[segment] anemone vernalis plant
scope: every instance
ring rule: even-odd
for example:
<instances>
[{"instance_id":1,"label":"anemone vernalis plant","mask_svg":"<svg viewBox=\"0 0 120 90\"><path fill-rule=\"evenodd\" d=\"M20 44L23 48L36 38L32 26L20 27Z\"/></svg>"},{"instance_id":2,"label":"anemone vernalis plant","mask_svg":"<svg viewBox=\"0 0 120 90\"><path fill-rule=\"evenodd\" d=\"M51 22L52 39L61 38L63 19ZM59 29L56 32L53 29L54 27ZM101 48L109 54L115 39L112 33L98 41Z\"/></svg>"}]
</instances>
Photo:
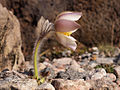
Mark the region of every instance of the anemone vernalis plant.
<instances>
[{"instance_id":1,"label":"anemone vernalis plant","mask_svg":"<svg viewBox=\"0 0 120 90\"><path fill-rule=\"evenodd\" d=\"M41 80L40 76L38 76L37 62L39 59L39 55L41 52L42 47L44 46L45 40L46 40L53 35L55 36L57 41L64 46L70 49L75 50L77 46L76 42L76 38L75 40L72 36L69 36L76 31L76 30L80 28L80 25L75 21L79 20L82 15L82 13L80 12L75 12L65 11L67 12L63 12L61 13L57 16L55 21L54 24L50 23L47 19L46 21L42 16L38 23L37 30L36 28L37 34L37 38L36 43L34 49L33 57L34 61L34 65L35 77L38 81L39 77Z\"/></svg>"}]
</instances>

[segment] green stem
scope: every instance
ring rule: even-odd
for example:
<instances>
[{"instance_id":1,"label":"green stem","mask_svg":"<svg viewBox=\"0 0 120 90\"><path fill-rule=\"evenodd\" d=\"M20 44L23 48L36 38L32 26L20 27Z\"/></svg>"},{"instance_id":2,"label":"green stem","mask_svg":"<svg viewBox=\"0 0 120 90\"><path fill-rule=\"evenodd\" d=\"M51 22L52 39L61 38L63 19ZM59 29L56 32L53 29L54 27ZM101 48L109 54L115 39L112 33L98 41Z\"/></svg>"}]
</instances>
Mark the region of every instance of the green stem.
<instances>
[{"instance_id":1,"label":"green stem","mask_svg":"<svg viewBox=\"0 0 120 90\"><path fill-rule=\"evenodd\" d=\"M37 63L37 55L38 57L37 53L38 55L38 50L40 42L40 39L37 43L35 50L34 57L34 67L35 77L38 81L38 76L39 78L38 74Z\"/></svg>"},{"instance_id":2,"label":"green stem","mask_svg":"<svg viewBox=\"0 0 120 90\"><path fill-rule=\"evenodd\" d=\"M38 53L39 55L39 53L41 51L42 47L47 40L53 35L54 35L53 32L50 32L47 34L42 38L38 40L36 46L35 46L34 59L34 69L35 75L34 76L38 81L39 77L38 74L37 61L39 57ZM40 56L49 51L49 48L48 50L40 54ZM39 50L40 50L39 52L38 49Z\"/></svg>"}]
</instances>

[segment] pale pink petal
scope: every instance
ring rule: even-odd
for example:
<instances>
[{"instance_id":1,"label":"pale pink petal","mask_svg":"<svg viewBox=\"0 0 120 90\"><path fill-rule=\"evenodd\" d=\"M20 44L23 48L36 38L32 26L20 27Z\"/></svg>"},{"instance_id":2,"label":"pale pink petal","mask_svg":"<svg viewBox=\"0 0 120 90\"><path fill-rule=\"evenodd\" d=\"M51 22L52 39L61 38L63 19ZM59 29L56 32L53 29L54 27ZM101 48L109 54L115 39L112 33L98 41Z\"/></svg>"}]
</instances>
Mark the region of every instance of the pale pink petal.
<instances>
[{"instance_id":1,"label":"pale pink petal","mask_svg":"<svg viewBox=\"0 0 120 90\"><path fill-rule=\"evenodd\" d=\"M77 46L76 42L74 41L76 41L73 37L64 35L65 34L57 33L56 34L58 42L62 44L64 46L73 50L74 52Z\"/></svg>"},{"instance_id":2,"label":"pale pink petal","mask_svg":"<svg viewBox=\"0 0 120 90\"><path fill-rule=\"evenodd\" d=\"M55 22L55 26L56 32L67 32L74 31L74 30L79 28L81 26L79 24L73 21L66 20L60 19L62 20L58 20Z\"/></svg>"},{"instance_id":3,"label":"pale pink petal","mask_svg":"<svg viewBox=\"0 0 120 90\"><path fill-rule=\"evenodd\" d=\"M77 31L79 29L74 29L76 30L70 31L73 33Z\"/></svg>"},{"instance_id":4,"label":"pale pink petal","mask_svg":"<svg viewBox=\"0 0 120 90\"><path fill-rule=\"evenodd\" d=\"M57 15L56 19L58 19L61 15L66 14L72 13L72 11L63 11L65 12L61 12L61 13Z\"/></svg>"},{"instance_id":5,"label":"pale pink petal","mask_svg":"<svg viewBox=\"0 0 120 90\"><path fill-rule=\"evenodd\" d=\"M61 19L69 20L74 21L76 21L80 19L82 15L82 12L65 12L61 13L61 14L57 16L56 20Z\"/></svg>"}]
</instances>

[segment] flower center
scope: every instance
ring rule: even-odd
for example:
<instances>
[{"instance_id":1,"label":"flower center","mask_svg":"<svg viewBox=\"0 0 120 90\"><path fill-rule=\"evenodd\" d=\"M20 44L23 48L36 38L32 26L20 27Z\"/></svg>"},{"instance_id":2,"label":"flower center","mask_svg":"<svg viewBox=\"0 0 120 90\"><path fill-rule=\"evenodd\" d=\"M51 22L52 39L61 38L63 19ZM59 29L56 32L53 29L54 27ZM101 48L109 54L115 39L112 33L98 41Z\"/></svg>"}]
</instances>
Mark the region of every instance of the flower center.
<instances>
[{"instance_id":1,"label":"flower center","mask_svg":"<svg viewBox=\"0 0 120 90\"><path fill-rule=\"evenodd\" d=\"M58 32L67 36L69 36L73 33L71 32Z\"/></svg>"}]
</instances>

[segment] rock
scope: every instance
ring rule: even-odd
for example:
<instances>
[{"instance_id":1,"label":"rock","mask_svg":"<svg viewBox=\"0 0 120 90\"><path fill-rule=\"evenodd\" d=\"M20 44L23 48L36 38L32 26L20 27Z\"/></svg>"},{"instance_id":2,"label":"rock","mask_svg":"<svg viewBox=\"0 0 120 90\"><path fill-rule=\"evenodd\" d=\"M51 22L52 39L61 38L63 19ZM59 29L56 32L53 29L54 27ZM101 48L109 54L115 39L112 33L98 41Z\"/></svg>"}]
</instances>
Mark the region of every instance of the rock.
<instances>
[{"instance_id":1,"label":"rock","mask_svg":"<svg viewBox=\"0 0 120 90\"><path fill-rule=\"evenodd\" d=\"M116 82L120 87L120 78L117 78Z\"/></svg>"},{"instance_id":2,"label":"rock","mask_svg":"<svg viewBox=\"0 0 120 90\"><path fill-rule=\"evenodd\" d=\"M116 81L116 76L112 73L107 73L105 77L104 75L104 79L107 80L114 81L112 82Z\"/></svg>"},{"instance_id":3,"label":"rock","mask_svg":"<svg viewBox=\"0 0 120 90\"><path fill-rule=\"evenodd\" d=\"M107 80L104 78L101 79L99 80L100 79L96 80L91 80L85 81L89 83L90 83L92 87L91 86L91 90L119 90L119 86L117 84L110 80Z\"/></svg>"},{"instance_id":4,"label":"rock","mask_svg":"<svg viewBox=\"0 0 120 90\"><path fill-rule=\"evenodd\" d=\"M70 68L78 72L82 72L86 71L82 68L80 66L74 59L73 61L71 61L69 68Z\"/></svg>"},{"instance_id":5,"label":"rock","mask_svg":"<svg viewBox=\"0 0 120 90\"><path fill-rule=\"evenodd\" d=\"M92 50L95 51L99 51L97 47L92 47Z\"/></svg>"},{"instance_id":6,"label":"rock","mask_svg":"<svg viewBox=\"0 0 120 90\"><path fill-rule=\"evenodd\" d=\"M49 83L44 83L40 85L34 90L55 90L55 88L53 87L54 86Z\"/></svg>"},{"instance_id":7,"label":"rock","mask_svg":"<svg viewBox=\"0 0 120 90\"><path fill-rule=\"evenodd\" d=\"M99 54L99 51L97 47L92 47L92 54L97 55Z\"/></svg>"},{"instance_id":8,"label":"rock","mask_svg":"<svg viewBox=\"0 0 120 90\"><path fill-rule=\"evenodd\" d=\"M50 63L46 61L43 61L45 62L41 63L48 67L52 67L54 66Z\"/></svg>"},{"instance_id":9,"label":"rock","mask_svg":"<svg viewBox=\"0 0 120 90\"><path fill-rule=\"evenodd\" d=\"M62 52L62 56L65 57L71 56L71 52L72 53L70 50L66 50Z\"/></svg>"},{"instance_id":10,"label":"rock","mask_svg":"<svg viewBox=\"0 0 120 90\"><path fill-rule=\"evenodd\" d=\"M105 52L101 51L103 52L100 52L99 57L101 58L105 58L106 57Z\"/></svg>"},{"instance_id":11,"label":"rock","mask_svg":"<svg viewBox=\"0 0 120 90\"><path fill-rule=\"evenodd\" d=\"M90 68L93 68L97 66L98 64L97 65L96 61L90 61L88 65L89 65Z\"/></svg>"},{"instance_id":12,"label":"rock","mask_svg":"<svg viewBox=\"0 0 120 90\"><path fill-rule=\"evenodd\" d=\"M48 67L44 68L44 69L40 71L40 74L44 77L46 77L46 82L48 80L52 80L50 79L55 78L55 73L53 69Z\"/></svg>"},{"instance_id":13,"label":"rock","mask_svg":"<svg viewBox=\"0 0 120 90\"><path fill-rule=\"evenodd\" d=\"M34 79L29 79L28 76L27 76L24 74L14 71L4 71L0 73L0 90L35 90L35 89L38 85L36 80Z\"/></svg>"},{"instance_id":14,"label":"rock","mask_svg":"<svg viewBox=\"0 0 120 90\"><path fill-rule=\"evenodd\" d=\"M116 86L115 90L120 90L120 86Z\"/></svg>"},{"instance_id":15,"label":"rock","mask_svg":"<svg viewBox=\"0 0 120 90\"><path fill-rule=\"evenodd\" d=\"M40 71L46 68L46 67L43 63L39 63L38 66L39 67L38 70Z\"/></svg>"},{"instance_id":16,"label":"rock","mask_svg":"<svg viewBox=\"0 0 120 90\"><path fill-rule=\"evenodd\" d=\"M32 68L34 68L33 61L32 63L29 61L25 61L26 70L27 68L28 70Z\"/></svg>"},{"instance_id":17,"label":"rock","mask_svg":"<svg viewBox=\"0 0 120 90\"><path fill-rule=\"evenodd\" d=\"M117 62L117 64L119 64L120 66L120 58Z\"/></svg>"},{"instance_id":18,"label":"rock","mask_svg":"<svg viewBox=\"0 0 120 90\"><path fill-rule=\"evenodd\" d=\"M119 56L120 52L120 48L116 47L113 55L114 57Z\"/></svg>"},{"instance_id":19,"label":"rock","mask_svg":"<svg viewBox=\"0 0 120 90\"><path fill-rule=\"evenodd\" d=\"M92 61L96 61L98 57L96 54L92 54L92 56L90 60Z\"/></svg>"},{"instance_id":20,"label":"rock","mask_svg":"<svg viewBox=\"0 0 120 90\"><path fill-rule=\"evenodd\" d=\"M65 67L61 68L62 67L56 67L56 65L52 65L51 63L45 61L45 62L42 63L47 67L49 67L53 69L55 73L56 74L61 71L65 71Z\"/></svg>"},{"instance_id":21,"label":"rock","mask_svg":"<svg viewBox=\"0 0 120 90\"><path fill-rule=\"evenodd\" d=\"M2 71L0 74L0 80L6 80L10 81L14 79L20 79L21 77L22 76L18 77L20 76L12 71Z\"/></svg>"},{"instance_id":22,"label":"rock","mask_svg":"<svg viewBox=\"0 0 120 90\"><path fill-rule=\"evenodd\" d=\"M65 68L53 68L53 70L55 71L55 75L56 74L60 72L65 72Z\"/></svg>"},{"instance_id":23,"label":"rock","mask_svg":"<svg viewBox=\"0 0 120 90\"><path fill-rule=\"evenodd\" d=\"M21 65L23 65L24 61L24 57L22 52L21 49L22 43L21 39L20 26L19 22L16 17L12 14L13 13L9 11L4 7L2 7L1 3L0 6L0 71L3 71L1 70L8 68L6 69L12 70L12 69L16 70L20 69Z\"/></svg>"},{"instance_id":24,"label":"rock","mask_svg":"<svg viewBox=\"0 0 120 90\"><path fill-rule=\"evenodd\" d=\"M96 62L99 64L109 64L107 65L112 64L114 63L114 59L116 58L97 58Z\"/></svg>"},{"instance_id":25,"label":"rock","mask_svg":"<svg viewBox=\"0 0 120 90\"><path fill-rule=\"evenodd\" d=\"M101 68L97 69L96 68L95 72L91 77L92 80L97 80L102 78L107 75L106 74L106 73L105 69Z\"/></svg>"},{"instance_id":26,"label":"rock","mask_svg":"<svg viewBox=\"0 0 120 90\"><path fill-rule=\"evenodd\" d=\"M70 64L72 60L72 58L61 58L59 59L54 59L53 61L53 65L54 65L58 68L65 68L65 66Z\"/></svg>"},{"instance_id":27,"label":"rock","mask_svg":"<svg viewBox=\"0 0 120 90\"><path fill-rule=\"evenodd\" d=\"M116 76L120 78L120 66L117 66L114 68Z\"/></svg>"},{"instance_id":28,"label":"rock","mask_svg":"<svg viewBox=\"0 0 120 90\"><path fill-rule=\"evenodd\" d=\"M1 72L0 75L0 79L4 79L2 80L6 79L4 80L9 80L9 81L13 79L24 79L29 77L25 74L20 73L16 71L12 71L14 70L10 71L5 70Z\"/></svg>"},{"instance_id":29,"label":"rock","mask_svg":"<svg viewBox=\"0 0 120 90\"><path fill-rule=\"evenodd\" d=\"M79 63L81 67L86 67L89 63L89 61L88 60L85 60L80 62Z\"/></svg>"},{"instance_id":30,"label":"rock","mask_svg":"<svg viewBox=\"0 0 120 90\"><path fill-rule=\"evenodd\" d=\"M87 80L85 79L89 79L88 74L88 72L87 71L81 72L79 72L69 67L65 69L67 70L64 72L62 71L57 73L56 79L57 78L59 78L71 80L83 79Z\"/></svg>"},{"instance_id":31,"label":"rock","mask_svg":"<svg viewBox=\"0 0 120 90\"><path fill-rule=\"evenodd\" d=\"M92 88L90 89L95 90L119 90L119 86L115 83L116 81L116 76L112 73L108 73L102 77L98 79L90 79L85 82L87 82L91 84ZM96 71L92 72L94 73ZM101 70L102 70L102 69L101 68ZM104 73L104 70L103 71ZM94 75L95 74L93 74L93 75ZM100 74L100 76L101 76L101 75ZM98 75L98 77L99 77L99 76Z\"/></svg>"},{"instance_id":32,"label":"rock","mask_svg":"<svg viewBox=\"0 0 120 90\"><path fill-rule=\"evenodd\" d=\"M66 80L60 79L56 79L52 81L52 85L54 86L56 90L90 90L91 86L90 83L88 83L82 79L74 80Z\"/></svg>"},{"instance_id":33,"label":"rock","mask_svg":"<svg viewBox=\"0 0 120 90\"><path fill-rule=\"evenodd\" d=\"M109 52L106 52L106 57L112 57L112 56L111 52L107 51Z\"/></svg>"},{"instance_id":34,"label":"rock","mask_svg":"<svg viewBox=\"0 0 120 90\"><path fill-rule=\"evenodd\" d=\"M119 54L114 61L119 65L120 65L120 54Z\"/></svg>"},{"instance_id":35,"label":"rock","mask_svg":"<svg viewBox=\"0 0 120 90\"><path fill-rule=\"evenodd\" d=\"M1 80L0 83L0 90L35 90L35 87L36 89L38 85L36 80L32 79L14 79L10 81L6 80Z\"/></svg>"},{"instance_id":36,"label":"rock","mask_svg":"<svg viewBox=\"0 0 120 90\"><path fill-rule=\"evenodd\" d=\"M69 78L69 74L66 73L62 71L60 71L59 73L58 71L56 78L61 78L67 80Z\"/></svg>"},{"instance_id":37,"label":"rock","mask_svg":"<svg viewBox=\"0 0 120 90\"><path fill-rule=\"evenodd\" d=\"M86 52L86 53L81 55L81 58L84 59L90 60L90 59L92 55L91 53Z\"/></svg>"}]
</instances>

